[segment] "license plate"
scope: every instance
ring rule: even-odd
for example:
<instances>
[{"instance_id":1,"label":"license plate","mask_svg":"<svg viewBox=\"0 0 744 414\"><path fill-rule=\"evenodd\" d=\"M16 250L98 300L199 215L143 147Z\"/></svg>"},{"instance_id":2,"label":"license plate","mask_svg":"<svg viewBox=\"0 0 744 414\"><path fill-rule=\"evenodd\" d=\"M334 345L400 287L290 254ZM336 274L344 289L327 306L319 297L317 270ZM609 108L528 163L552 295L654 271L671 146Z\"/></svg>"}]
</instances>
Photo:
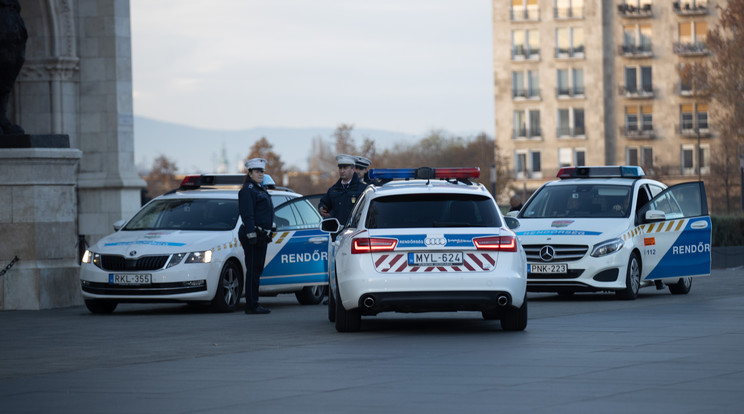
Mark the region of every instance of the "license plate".
<instances>
[{"instance_id":1,"label":"license plate","mask_svg":"<svg viewBox=\"0 0 744 414\"><path fill-rule=\"evenodd\" d=\"M151 274L109 274L109 283L117 285L138 285L151 284Z\"/></svg>"},{"instance_id":2,"label":"license plate","mask_svg":"<svg viewBox=\"0 0 744 414\"><path fill-rule=\"evenodd\" d=\"M567 273L567 264L530 264L527 272L534 273Z\"/></svg>"},{"instance_id":3,"label":"license plate","mask_svg":"<svg viewBox=\"0 0 744 414\"><path fill-rule=\"evenodd\" d=\"M408 254L408 264L412 266L443 266L462 265L463 261L462 252L417 252Z\"/></svg>"}]
</instances>

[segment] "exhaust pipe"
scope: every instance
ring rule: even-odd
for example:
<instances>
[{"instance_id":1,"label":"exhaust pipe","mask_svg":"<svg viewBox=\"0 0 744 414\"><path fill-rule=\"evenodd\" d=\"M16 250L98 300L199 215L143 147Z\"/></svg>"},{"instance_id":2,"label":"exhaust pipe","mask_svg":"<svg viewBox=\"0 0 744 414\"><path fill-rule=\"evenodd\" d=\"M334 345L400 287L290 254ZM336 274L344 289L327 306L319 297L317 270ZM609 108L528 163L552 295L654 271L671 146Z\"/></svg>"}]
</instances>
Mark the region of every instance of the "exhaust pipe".
<instances>
[{"instance_id":1,"label":"exhaust pipe","mask_svg":"<svg viewBox=\"0 0 744 414\"><path fill-rule=\"evenodd\" d=\"M363 304L366 308L371 309L375 306L375 300L372 296L368 296L363 299Z\"/></svg>"},{"instance_id":2,"label":"exhaust pipe","mask_svg":"<svg viewBox=\"0 0 744 414\"><path fill-rule=\"evenodd\" d=\"M505 295L502 295L497 298L497 304L502 307L506 306L509 302L509 298Z\"/></svg>"}]
</instances>

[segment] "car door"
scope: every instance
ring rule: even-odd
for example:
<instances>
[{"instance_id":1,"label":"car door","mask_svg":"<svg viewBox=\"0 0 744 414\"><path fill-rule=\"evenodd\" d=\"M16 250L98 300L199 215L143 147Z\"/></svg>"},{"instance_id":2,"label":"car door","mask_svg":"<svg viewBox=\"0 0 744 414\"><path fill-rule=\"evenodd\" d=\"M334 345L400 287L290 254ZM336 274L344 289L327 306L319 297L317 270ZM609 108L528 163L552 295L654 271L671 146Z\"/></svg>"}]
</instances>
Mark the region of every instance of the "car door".
<instances>
[{"instance_id":1,"label":"car door","mask_svg":"<svg viewBox=\"0 0 744 414\"><path fill-rule=\"evenodd\" d=\"M640 223L638 235L639 239L637 245L642 251L642 260L643 278L648 280L680 277L709 276L711 267L711 221L709 215L705 190L703 182L690 182L676 185L665 189L639 210L638 219Z\"/></svg>"},{"instance_id":2,"label":"car door","mask_svg":"<svg viewBox=\"0 0 744 414\"><path fill-rule=\"evenodd\" d=\"M267 254L265 266L261 279L261 286L270 286L285 285L300 286L323 285L327 284L327 269L328 257L327 253L328 235L319 230L319 225L322 218L315 207L320 196L314 195L289 200L275 208L275 223L277 227L272 240L267 247Z\"/></svg>"}]
</instances>

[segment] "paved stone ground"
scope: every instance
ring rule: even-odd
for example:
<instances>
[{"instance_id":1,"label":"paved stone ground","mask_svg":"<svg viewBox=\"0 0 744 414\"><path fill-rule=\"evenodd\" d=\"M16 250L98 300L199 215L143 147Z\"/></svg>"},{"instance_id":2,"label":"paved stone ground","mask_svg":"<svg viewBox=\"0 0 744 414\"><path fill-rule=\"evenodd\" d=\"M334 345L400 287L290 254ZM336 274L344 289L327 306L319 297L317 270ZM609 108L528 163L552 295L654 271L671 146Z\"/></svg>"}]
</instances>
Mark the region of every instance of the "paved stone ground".
<instances>
[{"instance_id":1,"label":"paved stone ground","mask_svg":"<svg viewBox=\"0 0 744 414\"><path fill-rule=\"evenodd\" d=\"M666 290L643 289L636 301L619 301L606 294L579 294L566 298L548 294L530 294L530 320L526 332L502 332L497 322L484 322L477 313L385 314L363 320L362 333L338 334L327 320L325 306L299 306L290 294L263 300L271 315L218 314L184 305L122 304L113 315L92 315L83 307L36 311L0 311L0 413L241 413L250 412L399 413L502 412L525 413L739 413L744 400L744 268L715 270L710 278L695 280L690 295L672 295Z\"/></svg>"}]
</instances>

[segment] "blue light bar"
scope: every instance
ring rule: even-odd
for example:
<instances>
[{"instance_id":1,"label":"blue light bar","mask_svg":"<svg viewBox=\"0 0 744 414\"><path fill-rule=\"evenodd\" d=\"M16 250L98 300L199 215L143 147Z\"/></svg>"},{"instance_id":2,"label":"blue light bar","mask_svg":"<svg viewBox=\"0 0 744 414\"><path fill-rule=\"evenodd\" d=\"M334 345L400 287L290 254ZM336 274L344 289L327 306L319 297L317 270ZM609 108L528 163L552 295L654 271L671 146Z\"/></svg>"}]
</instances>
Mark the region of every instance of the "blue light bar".
<instances>
[{"instance_id":1,"label":"blue light bar","mask_svg":"<svg viewBox=\"0 0 744 414\"><path fill-rule=\"evenodd\" d=\"M416 169L412 168L408 168L404 169L369 169L368 174L371 179L411 179L415 178Z\"/></svg>"},{"instance_id":2,"label":"blue light bar","mask_svg":"<svg viewBox=\"0 0 744 414\"><path fill-rule=\"evenodd\" d=\"M641 167L637 166L584 166L580 167L565 167L560 169L557 175L558 178L640 178L645 176L645 174Z\"/></svg>"},{"instance_id":3,"label":"blue light bar","mask_svg":"<svg viewBox=\"0 0 744 414\"><path fill-rule=\"evenodd\" d=\"M477 167L453 167L440 168L420 167L422 168L386 169L373 169L369 170L369 177L372 179L379 179L383 180L398 179L463 179L478 178L481 170Z\"/></svg>"}]
</instances>

